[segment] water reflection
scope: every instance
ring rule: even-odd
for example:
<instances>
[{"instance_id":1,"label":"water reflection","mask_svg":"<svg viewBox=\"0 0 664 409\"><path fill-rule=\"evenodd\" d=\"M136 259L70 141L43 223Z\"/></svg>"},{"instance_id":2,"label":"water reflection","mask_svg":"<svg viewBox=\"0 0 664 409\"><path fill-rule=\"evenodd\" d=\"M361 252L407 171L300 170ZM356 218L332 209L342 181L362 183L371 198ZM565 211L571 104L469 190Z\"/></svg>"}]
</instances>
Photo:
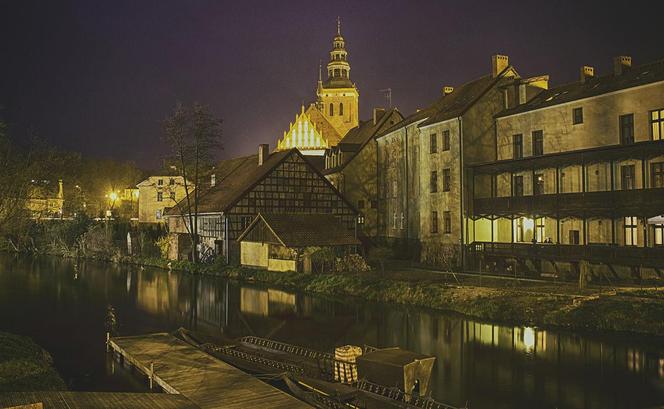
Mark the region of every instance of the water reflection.
<instances>
[{"instance_id":1,"label":"water reflection","mask_svg":"<svg viewBox=\"0 0 664 409\"><path fill-rule=\"evenodd\" d=\"M471 408L641 408L664 403L664 348L656 341L600 336L590 337L572 333L547 331L538 328L504 326L464 319L454 315L329 299L292 292L150 269L119 267L108 264L80 263L76 280L72 262L50 259L30 260L0 259L0 322L9 329L33 335L54 353L56 362L75 377L79 371L105 371L105 366L95 369L80 362L80 352L61 346L72 342L73 334L88 342L77 343L88 350L102 339L103 326L95 321L110 303L116 308L121 334L174 330L179 326L227 336L258 335L328 351L341 344L370 345L381 347L396 345L438 357L434 372L434 393L437 398L460 406L469 401ZM51 324L74 330L45 334L40 326L46 319ZM108 389L107 379L99 375L88 389ZM53 342L53 337L62 338L62 342Z\"/></svg>"}]
</instances>

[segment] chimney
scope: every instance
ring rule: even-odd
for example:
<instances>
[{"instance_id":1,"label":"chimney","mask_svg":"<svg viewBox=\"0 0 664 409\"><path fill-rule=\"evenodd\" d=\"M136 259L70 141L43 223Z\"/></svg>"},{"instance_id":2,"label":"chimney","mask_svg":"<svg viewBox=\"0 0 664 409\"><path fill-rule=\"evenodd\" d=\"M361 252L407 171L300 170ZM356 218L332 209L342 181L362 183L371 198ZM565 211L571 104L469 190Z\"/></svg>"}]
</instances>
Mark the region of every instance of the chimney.
<instances>
[{"instance_id":1,"label":"chimney","mask_svg":"<svg viewBox=\"0 0 664 409\"><path fill-rule=\"evenodd\" d=\"M584 83L588 80L594 77L594 68L590 66L582 66L580 69L580 83Z\"/></svg>"},{"instance_id":2,"label":"chimney","mask_svg":"<svg viewBox=\"0 0 664 409\"><path fill-rule=\"evenodd\" d=\"M268 159L269 155L269 144L260 144L258 148L258 166L262 166L264 162Z\"/></svg>"},{"instance_id":3,"label":"chimney","mask_svg":"<svg viewBox=\"0 0 664 409\"><path fill-rule=\"evenodd\" d=\"M385 114L386 110L383 108L374 108L373 113L373 125L376 125L379 119Z\"/></svg>"},{"instance_id":4,"label":"chimney","mask_svg":"<svg viewBox=\"0 0 664 409\"><path fill-rule=\"evenodd\" d=\"M216 173L215 175L214 173L210 175L210 187L214 187L216 184Z\"/></svg>"},{"instance_id":5,"label":"chimney","mask_svg":"<svg viewBox=\"0 0 664 409\"><path fill-rule=\"evenodd\" d=\"M509 57L504 55L497 55L499 54L491 56L492 62L492 77L495 78L503 71L509 66Z\"/></svg>"},{"instance_id":6,"label":"chimney","mask_svg":"<svg viewBox=\"0 0 664 409\"><path fill-rule=\"evenodd\" d=\"M527 84L525 83L520 83L518 86L518 94L517 98L518 104L519 105L525 104L527 101Z\"/></svg>"},{"instance_id":7,"label":"chimney","mask_svg":"<svg viewBox=\"0 0 664 409\"><path fill-rule=\"evenodd\" d=\"M630 69L632 64L632 60L630 56L618 56L613 58L614 71L614 75L617 76L621 75L625 73Z\"/></svg>"}]
</instances>

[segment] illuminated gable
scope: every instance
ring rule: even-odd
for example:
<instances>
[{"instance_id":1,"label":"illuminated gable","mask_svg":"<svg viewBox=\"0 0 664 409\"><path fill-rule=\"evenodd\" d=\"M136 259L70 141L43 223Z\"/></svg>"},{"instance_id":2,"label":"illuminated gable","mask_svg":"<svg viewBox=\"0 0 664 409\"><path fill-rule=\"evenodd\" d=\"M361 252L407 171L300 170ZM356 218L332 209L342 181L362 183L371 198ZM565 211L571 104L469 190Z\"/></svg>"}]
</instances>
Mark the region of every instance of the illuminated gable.
<instances>
[{"instance_id":1,"label":"illuminated gable","mask_svg":"<svg viewBox=\"0 0 664 409\"><path fill-rule=\"evenodd\" d=\"M306 155L323 155L325 150L329 147L329 143L323 136L311 119L304 110L304 106L302 106L300 114L296 116L295 123L290 123L290 128L284 135L282 139L277 142L277 151L281 151L296 148Z\"/></svg>"}]
</instances>

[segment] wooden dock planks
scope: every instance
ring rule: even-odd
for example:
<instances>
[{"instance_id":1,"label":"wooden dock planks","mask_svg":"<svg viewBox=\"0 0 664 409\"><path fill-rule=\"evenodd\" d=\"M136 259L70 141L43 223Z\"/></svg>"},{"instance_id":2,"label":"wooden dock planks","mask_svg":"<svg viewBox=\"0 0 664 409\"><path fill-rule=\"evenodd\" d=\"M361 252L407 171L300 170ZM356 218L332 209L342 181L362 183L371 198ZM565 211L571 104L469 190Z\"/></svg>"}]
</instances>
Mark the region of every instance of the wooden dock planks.
<instances>
[{"instance_id":1,"label":"wooden dock planks","mask_svg":"<svg viewBox=\"0 0 664 409\"><path fill-rule=\"evenodd\" d=\"M195 409L199 407L182 395L169 395L161 393L126 393L104 392L73 392L44 391L40 392L16 392L0 393L0 408L30 407L31 404L41 403L43 409L130 409L149 409L153 408L168 409Z\"/></svg>"},{"instance_id":2,"label":"wooden dock planks","mask_svg":"<svg viewBox=\"0 0 664 409\"><path fill-rule=\"evenodd\" d=\"M307 404L284 392L265 383L222 361L217 359L173 336L165 333L113 338L109 342L111 347L142 372L149 376L151 365L154 369L153 380L167 392L173 394L181 394L202 408L276 408L311 408Z\"/></svg>"}]
</instances>

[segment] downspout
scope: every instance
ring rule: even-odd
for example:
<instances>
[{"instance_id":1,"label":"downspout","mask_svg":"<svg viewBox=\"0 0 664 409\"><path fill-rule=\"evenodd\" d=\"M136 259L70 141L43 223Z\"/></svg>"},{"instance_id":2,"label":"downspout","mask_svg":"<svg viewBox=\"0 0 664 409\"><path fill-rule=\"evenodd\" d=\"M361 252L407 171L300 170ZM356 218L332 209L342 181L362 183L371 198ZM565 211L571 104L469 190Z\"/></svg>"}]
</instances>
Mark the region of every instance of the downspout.
<instances>
[{"instance_id":1,"label":"downspout","mask_svg":"<svg viewBox=\"0 0 664 409\"><path fill-rule=\"evenodd\" d=\"M464 223L465 194L464 177L464 162L463 139L463 128L462 117L458 117L459 139L460 163L460 226L460 254L461 264L460 262L461 271L465 271L465 246Z\"/></svg>"},{"instance_id":2,"label":"downspout","mask_svg":"<svg viewBox=\"0 0 664 409\"><path fill-rule=\"evenodd\" d=\"M229 255L230 257L229 250L229 220L228 216L223 213L222 214L222 215L224 223L224 250L226 262L227 265L230 264Z\"/></svg>"},{"instance_id":3,"label":"downspout","mask_svg":"<svg viewBox=\"0 0 664 409\"><path fill-rule=\"evenodd\" d=\"M405 188L403 196L405 200L404 207L405 211L406 233L406 243L407 247L410 236L409 212L408 195L409 191L408 166L408 129L407 124L404 128L405 134L404 143L405 141L405 154L404 163L405 171L404 169Z\"/></svg>"}]
</instances>

